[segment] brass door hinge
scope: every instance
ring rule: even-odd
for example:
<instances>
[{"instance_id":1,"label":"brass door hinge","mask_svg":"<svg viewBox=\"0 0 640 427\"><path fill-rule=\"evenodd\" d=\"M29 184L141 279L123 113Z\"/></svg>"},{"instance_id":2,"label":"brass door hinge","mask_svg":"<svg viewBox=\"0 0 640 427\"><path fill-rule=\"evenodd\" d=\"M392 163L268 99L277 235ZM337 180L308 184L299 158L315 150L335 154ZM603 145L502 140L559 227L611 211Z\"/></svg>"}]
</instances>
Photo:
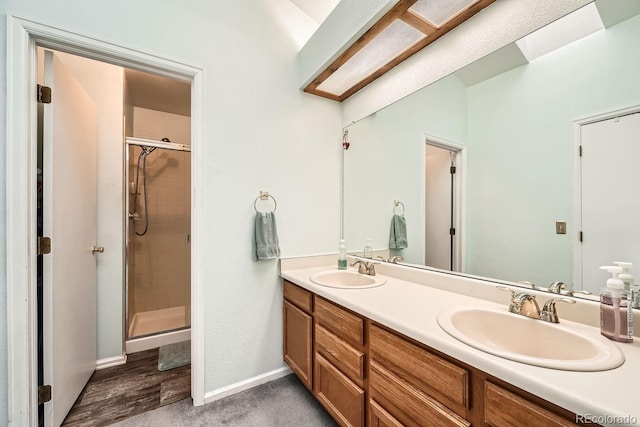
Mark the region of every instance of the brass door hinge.
<instances>
[{"instance_id":1,"label":"brass door hinge","mask_svg":"<svg viewBox=\"0 0 640 427\"><path fill-rule=\"evenodd\" d=\"M50 254L51 250L51 239L48 237L43 236L39 236L37 240L37 255L39 255Z\"/></svg>"},{"instance_id":2,"label":"brass door hinge","mask_svg":"<svg viewBox=\"0 0 640 427\"><path fill-rule=\"evenodd\" d=\"M52 97L52 89L49 87L38 84L37 87L37 102L40 103L51 103Z\"/></svg>"},{"instance_id":3,"label":"brass door hinge","mask_svg":"<svg viewBox=\"0 0 640 427\"><path fill-rule=\"evenodd\" d=\"M43 404L50 401L51 399L52 390L51 385L44 385L38 387L38 405Z\"/></svg>"}]
</instances>

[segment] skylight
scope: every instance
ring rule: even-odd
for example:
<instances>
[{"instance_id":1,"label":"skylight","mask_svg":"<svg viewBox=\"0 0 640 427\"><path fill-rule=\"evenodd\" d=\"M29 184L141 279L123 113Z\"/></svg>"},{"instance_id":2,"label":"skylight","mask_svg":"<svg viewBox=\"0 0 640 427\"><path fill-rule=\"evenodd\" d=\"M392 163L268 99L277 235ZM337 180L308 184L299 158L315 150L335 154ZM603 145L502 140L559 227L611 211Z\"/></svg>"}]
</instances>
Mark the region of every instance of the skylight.
<instances>
[{"instance_id":1,"label":"skylight","mask_svg":"<svg viewBox=\"0 0 640 427\"><path fill-rule=\"evenodd\" d=\"M544 55L605 28L594 2L589 4L547 25L515 42L529 62Z\"/></svg>"}]
</instances>

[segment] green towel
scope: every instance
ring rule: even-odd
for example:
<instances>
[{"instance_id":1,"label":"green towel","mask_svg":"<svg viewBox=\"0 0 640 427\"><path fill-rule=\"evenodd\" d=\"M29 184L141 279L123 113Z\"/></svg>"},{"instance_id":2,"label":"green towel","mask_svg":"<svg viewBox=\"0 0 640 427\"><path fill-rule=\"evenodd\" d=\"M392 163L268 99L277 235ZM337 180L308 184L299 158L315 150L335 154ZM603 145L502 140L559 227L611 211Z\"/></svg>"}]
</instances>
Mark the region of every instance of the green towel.
<instances>
[{"instance_id":1,"label":"green towel","mask_svg":"<svg viewBox=\"0 0 640 427\"><path fill-rule=\"evenodd\" d=\"M392 218L391 223L389 243L389 249L404 249L408 247L406 225L406 221L403 215L394 214Z\"/></svg>"},{"instance_id":2,"label":"green towel","mask_svg":"<svg viewBox=\"0 0 640 427\"><path fill-rule=\"evenodd\" d=\"M274 212L257 212L255 220L255 227L254 232L256 248L256 256L258 260L265 259L277 259L280 255L279 243L276 226L275 217Z\"/></svg>"}]
</instances>

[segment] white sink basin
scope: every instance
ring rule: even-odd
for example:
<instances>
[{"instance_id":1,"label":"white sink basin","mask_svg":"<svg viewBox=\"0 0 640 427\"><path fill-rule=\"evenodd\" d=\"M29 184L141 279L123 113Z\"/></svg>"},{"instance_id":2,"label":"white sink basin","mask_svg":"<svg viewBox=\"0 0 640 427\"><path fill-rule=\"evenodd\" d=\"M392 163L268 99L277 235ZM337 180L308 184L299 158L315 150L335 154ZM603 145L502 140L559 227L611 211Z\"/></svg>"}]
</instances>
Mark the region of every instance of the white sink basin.
<instances>
[{"instance_id":1,"label":"white sink basin","mask_svg":"<svg viewBox=\"0 0 640 427\"><path fill-rule=\"evenodd\" d=\"M437 318L439 326L450 335L466 344L488 353L508 359L532 365L549 368L574 371L601 371L615 368L623 364L624 356L618 347L606 338L588 332L584 334L575 330L585 327L567 320L562 323L554 324L510 313L506 310L497 310L486 308L454 307L442 311Z\"/></svg>"},{"instance_id":2,"label":"white sink basin","mask_svg":"<svg viewBox=\"0 0 640 427\"><path fill-rule=\"evenodd\" d=\"M369 276L352 271L338 270L327 270L314 274L309 278L312 282L319 285L337 288L356 288L360 289L365 288L370 288L383 285L387 280L379 276Z\"/></svg>"}]
</instances>

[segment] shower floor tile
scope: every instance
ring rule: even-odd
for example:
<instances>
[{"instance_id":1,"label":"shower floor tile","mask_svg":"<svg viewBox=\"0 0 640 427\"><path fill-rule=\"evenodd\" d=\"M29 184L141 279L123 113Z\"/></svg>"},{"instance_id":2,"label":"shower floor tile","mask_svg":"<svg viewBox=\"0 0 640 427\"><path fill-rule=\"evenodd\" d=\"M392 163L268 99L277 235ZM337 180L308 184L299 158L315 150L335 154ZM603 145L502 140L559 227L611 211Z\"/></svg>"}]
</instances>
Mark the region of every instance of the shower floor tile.
<instances>
[{"instance_id":1,"label":"shower floor tile","mask_svg":"<svg viewBox=\"0 0 640 427\"><path fill-rule=\"evenodd\" d=\"M70 411L62 425L67 426L101 426L108 425L135 415L190 397L191 371L190 365L180 367L165 371L158 371L158 349L154 349L128 355L127 364L95 371Z\"/></svg>"}]
</instances>

